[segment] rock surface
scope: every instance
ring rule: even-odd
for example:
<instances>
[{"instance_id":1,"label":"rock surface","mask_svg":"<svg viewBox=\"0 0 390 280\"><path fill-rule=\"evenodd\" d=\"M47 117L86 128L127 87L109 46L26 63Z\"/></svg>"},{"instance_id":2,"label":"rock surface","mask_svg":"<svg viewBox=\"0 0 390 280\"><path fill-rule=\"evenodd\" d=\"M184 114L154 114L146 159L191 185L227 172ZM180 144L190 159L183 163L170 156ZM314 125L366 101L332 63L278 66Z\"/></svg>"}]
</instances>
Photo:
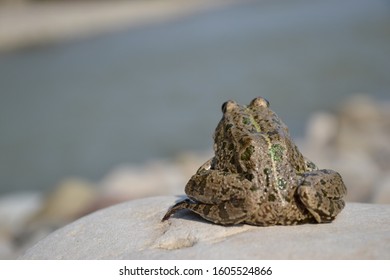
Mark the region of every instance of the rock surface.
<instances>
[{"instance_id":1,"label":"rock surface","mask_svg":"<svg viewBox=\"0 0 390 280\"><path fill-rule=\"evenodd\" d=\"M130 201L101 210L84 217L52 233L27 251L20 259L390 259L390 205L384 205L349 203L332 224L309 224L294 226L257 227L248 225L242 225L226 227L212 224L203 220L189 211L180 212L166 222L159 222L166 211L179 197L162 196Z\"/></svg>"}]
</instances>

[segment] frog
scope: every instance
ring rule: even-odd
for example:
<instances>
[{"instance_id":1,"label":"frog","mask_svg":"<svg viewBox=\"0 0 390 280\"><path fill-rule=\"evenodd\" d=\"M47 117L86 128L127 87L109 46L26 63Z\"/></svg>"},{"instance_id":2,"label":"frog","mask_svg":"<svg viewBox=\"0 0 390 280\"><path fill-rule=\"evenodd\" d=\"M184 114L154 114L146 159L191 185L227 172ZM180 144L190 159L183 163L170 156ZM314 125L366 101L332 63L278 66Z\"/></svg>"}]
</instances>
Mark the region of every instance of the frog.
<instances>
[{"instance_id":1,"label":"frog","mask_svg":"<svg viewBox=\"0 0 390 280\"><path fill-rule=\"evenodd\" d=\"M185 187L186 198L178 202L168 209L161 221L165 221L178 211L188 209L210 222L221 225L249 224L257 226L290 225L309 223L327 223L332 222L345 206L344 198L347 192L346 187L340 174L330 169L320 169L311 161L302 155L297 146L293 141L287 126L270 107L269 101L262 97L256 97L247 106L241 105L230 99L222 105L222 118L218 124L213 135L214 143L214 156L203 164L190 179Z\"/></svg>"}]
</instances>

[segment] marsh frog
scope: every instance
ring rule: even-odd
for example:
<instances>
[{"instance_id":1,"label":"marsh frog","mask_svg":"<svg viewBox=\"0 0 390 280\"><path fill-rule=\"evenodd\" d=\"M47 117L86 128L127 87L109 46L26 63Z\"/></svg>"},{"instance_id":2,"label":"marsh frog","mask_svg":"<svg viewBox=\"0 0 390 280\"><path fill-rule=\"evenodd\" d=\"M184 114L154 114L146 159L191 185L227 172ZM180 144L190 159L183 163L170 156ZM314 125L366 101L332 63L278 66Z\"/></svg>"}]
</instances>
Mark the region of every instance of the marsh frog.
<instances>
[{"instance_id":1,"label":"marsh frog","mask_svg":"<svg viewBox=\"0 0 390 280\"><path fill-rule=\"evenodd\" d=\"M169 209L163 219L167 220L175 212L182 209L188 209L198 214L205 219L218 224L226 225L244 223L262 226L277 225L289 225L305 223L324 223L332 221L346 205L343 199L346 193L346 188L339 173L328 169L319 169L309 160L302 155L291 138L287 127L277 115L270 108L269 102L265 98L259 97L252 100L248 106L242 106L231 100L224 103L222 107L223 116L216 128L214 135L214 146L215 156L202 165L189 181L184 189L188 198L177 203Z\"/></svg>"}]
</instances>

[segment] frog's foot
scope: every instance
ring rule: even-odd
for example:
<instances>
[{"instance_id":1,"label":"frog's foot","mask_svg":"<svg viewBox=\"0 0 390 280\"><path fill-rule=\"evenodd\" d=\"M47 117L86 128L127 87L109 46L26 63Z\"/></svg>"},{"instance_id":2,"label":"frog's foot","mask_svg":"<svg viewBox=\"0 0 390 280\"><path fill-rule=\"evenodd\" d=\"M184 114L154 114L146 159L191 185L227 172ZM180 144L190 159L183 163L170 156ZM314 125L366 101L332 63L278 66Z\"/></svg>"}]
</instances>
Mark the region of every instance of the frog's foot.
<instances>
[{"instance_id":1,"label":"frog's foot","mask_svg":"<svg viewBox=\"0 0 390 280\"><path fill-rule=\"evenodd\" d=\"M316 170L304 174L305 178L298 190L298 195L303 204L314 217L318 223L331 222L341 211L345 205L343 198L346 193L346 188L341 177L337 172L330 170L326 170Z\"/></svg>"},{"instance_id":2,"label":"frog's foot","mask_svg":"<svg viewBox=\"0 0 390 280\"><path fill-rule=\"evenodd\" d=\"M183 209L187 209L190 207L187 207L193 203L191 200L187 199L186 199L182 201L177 203L169 209L162 219L161 221L164 221L169 219L172 215L178 211Z\"/></svg>"},{"instance_id":3,"label":"frog's foot","mask_svg":"<svg viewBox=\"0 0 390 280\"><path fill-rule=\"evenodd\" d=\"M245 220L247 216L247 213L241 209L242 201L235 200L227 201L217 205L215 204L206 204L204 203L191 201L189 198L178 203L169 209L163 218L162 221L168 220L170 216L176 212L183 209L187 209L199 215L205 219L218 224L228 225L237 224Z\"/></svg>"}]
</instances>

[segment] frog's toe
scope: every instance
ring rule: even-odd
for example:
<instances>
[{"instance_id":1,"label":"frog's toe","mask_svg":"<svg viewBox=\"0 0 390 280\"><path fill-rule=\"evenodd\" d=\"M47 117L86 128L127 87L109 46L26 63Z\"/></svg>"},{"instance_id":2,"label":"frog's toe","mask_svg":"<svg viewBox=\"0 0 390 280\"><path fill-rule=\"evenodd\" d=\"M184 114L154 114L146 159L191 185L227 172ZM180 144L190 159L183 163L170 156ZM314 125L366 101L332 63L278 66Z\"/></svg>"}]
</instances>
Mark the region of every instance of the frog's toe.
<instances>
[{"instance_id":1,"label":"frog's toe","mask_svg":"<svg viewBox=\"0 0 390 280\"><path fill-rule=\"evenodd\" d=\"M161 221L163 222L164 221L168 220L172 215L178 211L183 209L187 209L191 207L189 205L193 204L193 202L191 200L187 199L184 200L179 202L174 205L168 209L168 210L164 216Z\"/></svg>"}]
</instances>

